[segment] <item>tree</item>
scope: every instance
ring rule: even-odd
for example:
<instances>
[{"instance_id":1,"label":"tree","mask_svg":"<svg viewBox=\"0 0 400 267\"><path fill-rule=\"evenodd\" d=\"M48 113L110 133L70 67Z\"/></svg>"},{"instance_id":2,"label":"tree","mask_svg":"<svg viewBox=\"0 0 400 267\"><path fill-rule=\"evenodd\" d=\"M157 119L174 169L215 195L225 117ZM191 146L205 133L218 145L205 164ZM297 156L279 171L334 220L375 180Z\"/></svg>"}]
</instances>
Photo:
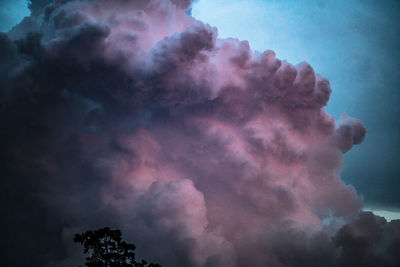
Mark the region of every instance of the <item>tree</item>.
<instances>
[{"instance_id":1,"label":"tree","mask_svg":"<svg viewBox=\"0 0 400 267\"><path fill-rule=\"evenodd\" d=\"M79 243L83 245L85 254L90 254L86 259L85 266L92 267L121 267L119 266L128 267L161 267L160 265L149 263L148 265L146 261L137 262L135 259L135 245L127 243L121 239L121 231L117 229L113 230L107 227L96 230L90 230L80 234L76 234L73 239L75 243Z\"/></svg>"}]
</instances>

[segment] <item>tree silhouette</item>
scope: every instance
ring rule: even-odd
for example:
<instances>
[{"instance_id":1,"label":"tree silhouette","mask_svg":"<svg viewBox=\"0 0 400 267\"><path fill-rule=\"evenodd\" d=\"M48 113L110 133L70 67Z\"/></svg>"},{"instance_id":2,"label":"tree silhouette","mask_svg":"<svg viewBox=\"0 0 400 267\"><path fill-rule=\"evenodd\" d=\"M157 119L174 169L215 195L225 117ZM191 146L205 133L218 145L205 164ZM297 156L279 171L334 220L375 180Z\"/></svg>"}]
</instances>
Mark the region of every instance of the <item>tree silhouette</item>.
<instances>
[{"instance_id":1,"label":"tree silhouette","mask_svg":"<svg viewBox=\"0 0 400 267\"><path fill-rule=\"evenodd\" d=\"M121 231L117 229L113 230L107 227L96 230L90 230L80 234L76 234L73 239L75 243L79 243L83 245L85 254L90 254L86 259L85 266L92 267L132 267L130 266L139 267L161 267L160 265L151 263L149 264L143 260L138 263L135 259L135 245L127 243L121 239Z\"/></svg>"}]
</instances>

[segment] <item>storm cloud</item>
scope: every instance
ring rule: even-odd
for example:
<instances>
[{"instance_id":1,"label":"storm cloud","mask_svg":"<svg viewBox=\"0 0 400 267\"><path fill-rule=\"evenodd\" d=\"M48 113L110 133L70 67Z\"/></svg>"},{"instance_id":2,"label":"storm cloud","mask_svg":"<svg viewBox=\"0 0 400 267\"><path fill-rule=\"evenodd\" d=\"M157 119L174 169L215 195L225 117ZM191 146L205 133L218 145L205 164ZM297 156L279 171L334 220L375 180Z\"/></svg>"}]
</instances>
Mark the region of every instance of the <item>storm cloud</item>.
<instances>
[{"instance_id":1,"label":"storm cloud","mask_svg":"<svg viewBox=\"0 0 400 267\"><path fill-rule=\"evenodd\" d=\"M273 51L254 52L247 42L234 39L219 39L217 29L194 19L187 11L190 1L159 1L88 0L84 1L31 1L32 15L8 32L0 34L1 133L1 188L2 226L6 233L1 242L1 256L8 266L68 266L81 264L81 251L72 244L73 233L106 225L120 228L128 241L135 243L140 256L166 266L393 266L399 265L400 221L389 222L368 212L361 212L362 200L351 185L344 184L339 176L343 162L343 153L365 140L366 131L362 122L344 115L338 123L324 110L331 92L329 81L318 74L305 62L296 65L277 59Z\"/></svg>"}]
</instances>

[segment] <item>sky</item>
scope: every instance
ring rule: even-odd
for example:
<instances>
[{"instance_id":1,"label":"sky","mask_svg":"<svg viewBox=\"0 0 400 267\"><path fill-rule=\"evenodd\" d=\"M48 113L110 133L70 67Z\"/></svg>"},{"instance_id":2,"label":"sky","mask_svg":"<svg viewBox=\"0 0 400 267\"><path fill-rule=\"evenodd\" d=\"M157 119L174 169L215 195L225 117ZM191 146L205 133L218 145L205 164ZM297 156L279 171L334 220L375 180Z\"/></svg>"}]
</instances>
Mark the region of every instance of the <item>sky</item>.
<instances>
[{"instance_id":1,"label":"sky","mask_svg":"<svg viewBox=\"0 0 400 267\"><path fill-rule=\"evenodd\" d=\"M2 0L0 3L0 31L4 32L9 30L10 29L22 20L24 17L29 15L30 13L27 2L26 0Z\"/></svg>"},{"instance_id":2,"label":"sky","mask_svg":"<svg viewBox=\"0 0 400 267\"><path fill-rule=\"evenodd\" d=\"M400 3L392 1L301 1L244 1L136 0L32 0L27 11L22 1L1 1L0 64L0 172L3 176L0 180L0 227L7 230L0 241L0 257L6 266L75 266L83 263L82 248L72 242L74 233L106 226L121 229L123 236L137 246L137 255L164 266L185 267L236 267L249 266L294 267L399 266L400 232L398 185L399 133L398 123L399 77L398 42L399 23L396 19Z\"/></svg>"}]
</instances>

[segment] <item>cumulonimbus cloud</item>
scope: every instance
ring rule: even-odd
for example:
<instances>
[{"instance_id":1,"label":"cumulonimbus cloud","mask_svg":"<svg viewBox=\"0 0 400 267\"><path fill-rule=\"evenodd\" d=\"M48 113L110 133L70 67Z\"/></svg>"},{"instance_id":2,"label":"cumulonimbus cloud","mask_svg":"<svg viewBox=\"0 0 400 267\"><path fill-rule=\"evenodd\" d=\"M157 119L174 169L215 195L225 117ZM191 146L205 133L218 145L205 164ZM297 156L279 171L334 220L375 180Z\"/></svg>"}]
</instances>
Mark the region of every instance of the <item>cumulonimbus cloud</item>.
<instances>
[{"instance_id":1,"label":"cumulonimbus cloud","mask_svg":"<svg viewBox=\"0 0 400 267\"><path fill-rule=\"evenodd\" d=\"M71 234L85 229L110 224L122 229L128 240L137 244L139 255L166 266L364 266L396 266L399 262L397 254L400 235L397 220L389 223L373 214L360 212L362 201L352 186L344 184L338 175L342 166L343 154L365 138L366 130L361 121L344 116L338 124L324 110L331 92L329 81L317 74L307 62L296 65L277 59L273 51L254 52L246 41L218 38L217 29L194 19L186 11L190 1L158 1L86 0L82 1L32 1L33 14L6 34L0 34L2 144L2 184L6 191L2 202L6 215L2 223L11 233L2 242L4 257L11 265L66 266L80 262L79 250L71 245ZM25 250L27 257L17 260L15 250Z\"/></svg>"}]
</instances>

